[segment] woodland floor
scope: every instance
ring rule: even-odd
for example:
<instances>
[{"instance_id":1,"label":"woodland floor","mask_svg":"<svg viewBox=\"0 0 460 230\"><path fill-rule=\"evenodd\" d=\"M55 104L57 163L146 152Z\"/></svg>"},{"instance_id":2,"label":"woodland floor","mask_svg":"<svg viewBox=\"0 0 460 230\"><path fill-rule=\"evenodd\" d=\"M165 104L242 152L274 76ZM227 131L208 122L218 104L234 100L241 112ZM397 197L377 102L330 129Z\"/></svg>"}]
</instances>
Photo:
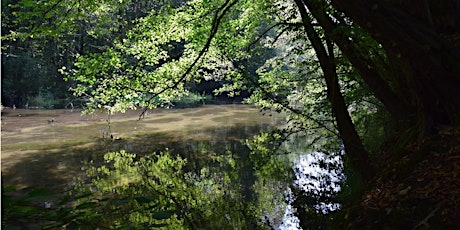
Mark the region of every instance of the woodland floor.
<instances>
[{"instance_id":1,"label":"woodland floor","mask_svg":"<svg viewBox=\"0 0 460 230\"><path fill-rule=\"evenodd\" d=\"M372 184L358 204L349 210L356 215L353 221L348 221L350 229L354 229L358 226L370 226L366 229L460 229L460 129L446 129L435 135L428 136L406 146L397 156L390 159L382 159L378 162L382 170L374 180Z\"/></svg>"}]
</instances>

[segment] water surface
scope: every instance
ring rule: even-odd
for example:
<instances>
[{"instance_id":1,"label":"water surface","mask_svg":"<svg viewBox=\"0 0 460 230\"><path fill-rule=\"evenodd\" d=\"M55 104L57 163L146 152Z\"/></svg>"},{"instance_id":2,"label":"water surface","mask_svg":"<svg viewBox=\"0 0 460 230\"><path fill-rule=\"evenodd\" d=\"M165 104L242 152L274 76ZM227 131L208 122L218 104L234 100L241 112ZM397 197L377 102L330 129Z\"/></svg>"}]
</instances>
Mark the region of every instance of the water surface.
<instances>
[{"instance_id":1,"label":"water surface","mask_svg":"<svg viewBox=\"0 0 460 230\"><path fill-rule=\"evenodd\" d=\"M103 110L90 115L82 115L81 111L57 110L27 110L19 109L2 111L2 155L2 186L15 185L19 191L25 193L36 188L44 188L57 194L71 189L76 178L85 178L86 173L83 169L90 162L95 166L103 164L103 155L108 152L124 150L139 155L147 155L168 149L170 153L189 159L186 170L199 174L202 168L209 168L216 172L227 170L218 164L212 166L212 158L230 153L239 165L237 186L241 186L240 191L246 201L254 201L264 188L272 186L269 197L266 201L277 213L267 213L262 218L267 220L278 229L299 229L298 220L293 215L292 206L274 201L285 196L292 200L287 184L261 184L257 182L257 176L250 162L249 150L241 141L261 132L273 129L284 125L284 117L276 114L267 114L263 116L259 109L253 106L232 104L234 105L208 105L196 108L176 109L157 109L149 111L143 120L139 120L140 111L130 111L109 116ZM310 177L318 177L318 173L326 174L311 163L318 161L309 158L302 141L295 140L295 145L300 145L291 155L295 173L294 183L302 186L302 190L317 190L319 185ZM306 188L303 184L310 184L315 188ZM330 177L334 180L341 180L335 176Z\"/></svg>"},{"instance_id":2,"label":"water surface","mask_svg":"<svg viewBox=\"0 0 460 230\"><path fill-rule=\"evenodd\" d=\"M203 148L203 142L214 150L202 153L204 158L208 154L219 154L231 145L237 148L241 148L240 141L262 131L282 124L284 119L280 116L262 116L258 108L252 106L231 104L233 105L208 105L197 108L175 109L157 109L149 111L143 120L138 120L141 111L129 111L125 113L109 116L101 110L91 115L82 115L80 110L31 110L19 109L2 111L2 155L2 180L4 185L16 185L18 189L32 187L44 187L56 190L66 190L72 178L85 174L80 168L88 161L102 159L103 154L112 151L124 150L140 154L147 154L167 148L176 153L197 152L197 148Z\"/></svg>"}]
</instances>

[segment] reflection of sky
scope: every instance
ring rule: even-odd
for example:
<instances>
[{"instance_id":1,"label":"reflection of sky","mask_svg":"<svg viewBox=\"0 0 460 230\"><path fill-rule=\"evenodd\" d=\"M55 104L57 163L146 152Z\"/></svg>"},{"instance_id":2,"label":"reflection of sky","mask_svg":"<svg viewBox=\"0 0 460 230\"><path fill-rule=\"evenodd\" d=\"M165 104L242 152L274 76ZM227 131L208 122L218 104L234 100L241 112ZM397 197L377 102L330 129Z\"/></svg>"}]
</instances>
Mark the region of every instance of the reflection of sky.
<instances>
[{"instance_id":1,"label":"reflection of sky","mask_svg":"<svg viewBox=\"0 0 460 230\"><path fill-rule=\"evenodd\" d=\"M293 168L295 173L296 178L293 184L305 191L308 191L315 194L319 194L324 191L331 191L336 192L340 191L340 182L344 179L344 175L342 171L342 161L340 156L329 156L324 153L318 152L314 152L306 155L299 155L297 159L295 159ZM299 221L297 217L293 215L293 207L289 204L286 208L282 224L276 229L281 230L294 230L301 229L299 225ZM340 208L340 204L328 203L330 204L320 203L315 207L324 213ZM321 168L318 164L322 159L326 165L332 165L337 166L332 169L327 169ZM287 191L287 197L290 202L292 201L292 193L289 188ZM330 183L326 183L326 181L330 181Z\"/></svg>"},{"instance_id":2,"label":"reflection of sky","mask_svg":"<svg viewBox=\"0 0 460 230\"><path fill-rule=\"evenodd\" d=\"M279 230L297 230L301 229L299 225L299 221L297 217L293 215L293 209L291 205L287 205L283 219L282 224L276 229Z\"/></svg>"}]
</instances>

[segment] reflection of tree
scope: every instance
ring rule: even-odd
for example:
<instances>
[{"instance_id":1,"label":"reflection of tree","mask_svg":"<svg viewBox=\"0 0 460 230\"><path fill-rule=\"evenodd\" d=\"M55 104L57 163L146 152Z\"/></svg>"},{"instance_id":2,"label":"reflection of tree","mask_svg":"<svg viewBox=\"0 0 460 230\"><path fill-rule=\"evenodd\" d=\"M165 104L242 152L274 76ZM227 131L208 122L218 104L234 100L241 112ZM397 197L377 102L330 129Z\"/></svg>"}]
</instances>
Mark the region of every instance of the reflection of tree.
<instances>
[{"instance_id":1,"label":"reflection of tree","mask_svg":"<svg viewBox=\"0 0 460 230\"><path fill-rule=\"evenodd\" d=\"M300 132L291 132L294 130L275 130L277 131L268 132L257 135L252 140L247 142L251 150L251 159L257 169L257 173L263 178L270 178L277 181L290 177L286 173L286 169L282 164L282 158L290 158L290 162L293 162L292 173L293 177L288 187L285 182L278 191L285 191L288 204L282 225L287 226L293 224L299 224L302 229L317 229L324 228L329 225L335 212L339 210L340 206L338 198L345 178L343 170L342 156L339 154L341 146L334 144L332 139L321 144L322 148L329 153L317 152L308 148L312 138Z\"/></svg>"},{"instance_id":2,"label":"reflection of tree","mask_svg":"<svg viewBox=\"0 0 460 230\"><path fill-rule=\"evenodd\" d=\"M341 189L340 186L343 182L344 177L342 161L340 155L336 154L327 154L315 152L305 156L301 156L294 169L297 180L290 187L290 191L292 195L291 205L295 208L295 215L299 220L300 226L304 229L320 229L328 225L332 218L332 214L339 209L340 205L338 204L337 195Z\"/></svg>"},{"instance_id":3,"label":"reflection of tree","mask_svg":"<svg viewBox=\"0 0 460 230\"><path fill-rule=\"evenodd\" d=\"M254 189L261 188L254 171L248 159L248 149L240 144L230 143L240 147L225 150L218 154L219 148L214 148L205 142L198 142L193 145L189 145L194 151L187 157L182 157L169 151L140 157L123 151L106 154L104 159L106 163L101 166L88 168L88 175L91 179L91 185L81 187L83 193L92 192L91 200L98 196L106 198L95 208L91 207L92 212L96 212L102 215L111 214L99 225L108 227L112 222L118 227L132 227L136 228L168 225L168 227L195 229L201 228L210 229L260 228L271 225L270 221L262 221L270 207L258 207L258 203L268 204L258 201L264 198L259 195L270 194L270 190L255 193Z\"/></svg>"},{"instance_id":4,"label":"reflection of tree","mask_svg":"<svg viewBox=\"0 0 460 230\"><path fill-rule=\"evenodd\" d=\"M272 188L279 185L274 182L260 182L249 160L249 149L239 141L267 128L267 123L260 120L258 124L249 124L240 123L218 128L213 127L174 133L156 132L135 135L115 141L100 141L93 145L85 148L64 143L65 148L53 145L53 149L61 149L61 152L44 151L39 155L30 156L14 166L17 170L15 175L37 181L34 186L43 185L50 192L61 191L61 187L50 187L39 177L45 177L57 184L65 184L71 177L70 172L80 172L81 162L89 161L93 167L92 178L85 178L81 185L73 195L64 197L63 202L56 201L59 197L53 197L51 209L43 209L43 202L38 202L38 207L30 211L28 206L23 205L28 201L18 197L22 209L18 211L17 203L3 207L9 210L2 217L5 227L27 226L31 229L38 229L50 221L52 226L59 228L63 226L73 229L85 226L98 226L102 228L110 226L136 226L149 218L153 220L150 227L168 224L174 228L173 220L184 226L218 226L211 229L234 226L265 226L259 218L270 217L272 226L276 226L276 216L267 211L274 205L272 197L282 195L282 193L273 193ZM54 160L64 161L69 167L62 171L52 171L57 164ZM124 148L127 152L136 153L136 156L126 153L109 154L104 158L102 153L117 151ZM169 149L168 153L152 155L152 152L161 152L162 149ZM41 175L26 175L23 168ZM49 202L51 198L44 194L42 199ZM116 123L114 127L119 132L120 123Z\"/></svg>"}]
</instances>

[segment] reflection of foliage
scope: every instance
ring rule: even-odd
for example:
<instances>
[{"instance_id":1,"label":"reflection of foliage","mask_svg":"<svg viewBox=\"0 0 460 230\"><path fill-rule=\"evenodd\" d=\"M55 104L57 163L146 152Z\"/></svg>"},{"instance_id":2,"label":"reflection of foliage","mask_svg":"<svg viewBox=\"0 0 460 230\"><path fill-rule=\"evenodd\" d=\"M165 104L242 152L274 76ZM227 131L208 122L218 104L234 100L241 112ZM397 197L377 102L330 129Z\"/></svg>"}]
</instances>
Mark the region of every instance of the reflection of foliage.
<instances>
[{"instance_id":1,"label":"reflection of foliage","mask_svg":"<svg viewBox=\"0 0 460 230\"><path fill-rule=\"evenodd\" d=\"M294 169L297 179L294 184L290 186L291 191L293 195L293 199L291 204L295 209L295 215L299 218L300 226L304 229L319 229L327 226L332 221L333 213L338 210L340 206L337 199L344 179L342 160L340 155L336 154L328 154L315 152L300 158Z\"/></svg>"},{"instance_id":2,"label":"reflection of foliage","mask_svg":"<svg viewBox=\"0 0 460 230\"><path fill-rule=\"evenodd\" d=\"M32 219L38 220L42 220L44 215L45 208L42 206L40 207L37 200L45 193L45 190L39 189L30 192L24 196L16 196L8 194L16 191L16 187L12 186L3 187L3 185L1 189L2 193L2 228L6 228L16 226L23 226L27 224Z\"/></svg>"},{"instance_id":3,"label":"reflection of foliage","mask_svg":"<svg viewBox=\"0 0 460 230\"><path fill-rule=\"evenodd\" d=\"M246 144L251 151L250 156L251 165L254 167L259 178L255 185L254 192L258 194L258 197L265 197L259 200L259 208L265 215L265 223L266 223L273 228L274 223L279 224L282 220L277 216L272 214L285 212L286 202L284 195L287 185L293 176L288 169L290 165L286 163L288 159L281 155L285 149L282 145L288 136L283 130L274 130L270 132L264 132L254 136L253 138L246 140Z\"/></svg>"},{"instance_id":4,"label":"reflection of foliage","mask_svg":"<svg viewBox=\"0 0 460 230\"><path fill-rule=\"evenodd\" d=\"M212 127L204 130L193 130L183 133L151 133L109 141L102 141L88 148L78 149L78 153L86 161L93 160L90 167L86 168L90 177L83 180L77 188L77 192L65 197L63 202L56 201L59 197L54 197L52 208L44 210L44 202L39 203L36 214L44 218L23 213L24 223L53 222L53 226L73 229L90 225L103 229L110 226L115 227L114 222L118 221L119 226L141 226L144 217L154 220L150 227L168 223L174 229L171 218L188 228L185 217L189 217L198 225L216 229L215 225L221 224L218 229L225 227L232 228L227 216L240 228L275 226L281 219L284 208L283 194L287 185L271 179L269 174L264 180L259 180L259 175L253 168L253 162L249 160L249 150L240 140L268 127L263 121L256 124L238 124L216 128ZM174 202L166 201L174 196L188 209L177 209ZM117 150L124 149L137 155L124 152L110 153L105 158L98 153ZM75 153L71 143L64 142L66 149L61 151ZM49 158L39 159L33 158L37 165L42 165ZM159 190L164 189L165 195L155 195L153 187ZM54 177L46 171L40 171L56 184ZM6 226L17 226L12 219L6 219ZM171 149L168 153L150 154L166 148ZM120 123L113 123L119 132ZM243 110L235 110L239 114L245 114ZM80 167L80 160L76 160L76 167ZM175 188L168 188L168 184L173 184ZM53 158L60 154L52 153ZM50 157L45 151L43 155ZM11 210L11 206L3 206Z\"/></svg>"},{"instance_id":5,"label":"reflection of foliage","mask_svg":"<svg viewBox=\"0 0 460 230\"><path fill-rule=\"evenodd\" d=\"M85 194L77 196L66 196L59 198L61 194L52 194L47 189L41 188L35 189L24 195L20 195L14 194L18 192L14 186L2 187L2 228L9 229L53 229L60 227L73 229L82 226L88 226L98 221L102 216L96 212L92 211L95 207L99 205L101 200L97 199L89 199L91 194ZM70 201L76 201L75 205Z\"/></svg>"},{"instance_id":6,"label":"reflection of foliage","mask_svg":"<svg viewBox=\"0 0 460 230\"><path fill-rule=\"evenodd\" d=\"M324 150L330 150L330 153L325 153L315 152L311 153L308 147L311 142L311 138L303 136L298 133L292 133L287 130L276 130L271 132L259 134L250 141L246 141L251 150L251 159L259 174L263 183L267 183L272 188L276 188L272 181L263 179L270 178L279 182L295 176L295 181L289 187L287 194L288 203L294 208L291 218L298 217L300 226L304 229L318 229L326 226L331 221L334 214L340 207L338 198L341 190L341 186L345 178L343 171L342 157L336 152L340 152L340 148L334 140L324 141L319 142ZM294 165L290 176L282 157L299 158L294 160ZM277 197L273 197L275 203ZM280 189L278 193L284 191ZM285 207L285 204L279 206Z\"/></svg>"},{"instance_id":7,"label":"reflection of foliage","mask_svg":"<svg viewBox=\"0 0 460 230\"><path fill-rule=\"evenodd\" d=\"M235 160L226 155L214 157L213 161L219 163L219 167L229 168L229 171L213 171L211 167L204 167L198 170L186 171L188 160L177 156L173 156L168 152L141 157L121 151L106 154L105 158L106 164L99 167L88 167L88 174L92 180L91 186L81 186L82 193L91 192L93 197L109 197L92 212L107 214L106 219L102 225L109 225L113 222L113 227L122 228L130 227L141 228L167 225L173 229L188 228L195 229L200 228L213 229L262 227L263 223L258 220L260 216L251 202L240 202L246 198L241 192L241 186L234 180L239 180L235 170L238 166L231 163Z\"/></svg>"},{"instance_id":8,"label":"reflection of foliage","mask_svg":"<svg viewBox=\"0 0 460 230\"><path fill-rule=\"evenodd\" d=\"M255 168L260 175L264 177L275 179L285 179L289 177L286 174L286 165L281 161L278 153L281 151L281 147L282 143L287 139L286 135L283 131L275 130L276 131L262 133L253 137L252 139L246 140L246 144L247 144L251 151L251 160Z\"/></svg>"}]
</instances>

